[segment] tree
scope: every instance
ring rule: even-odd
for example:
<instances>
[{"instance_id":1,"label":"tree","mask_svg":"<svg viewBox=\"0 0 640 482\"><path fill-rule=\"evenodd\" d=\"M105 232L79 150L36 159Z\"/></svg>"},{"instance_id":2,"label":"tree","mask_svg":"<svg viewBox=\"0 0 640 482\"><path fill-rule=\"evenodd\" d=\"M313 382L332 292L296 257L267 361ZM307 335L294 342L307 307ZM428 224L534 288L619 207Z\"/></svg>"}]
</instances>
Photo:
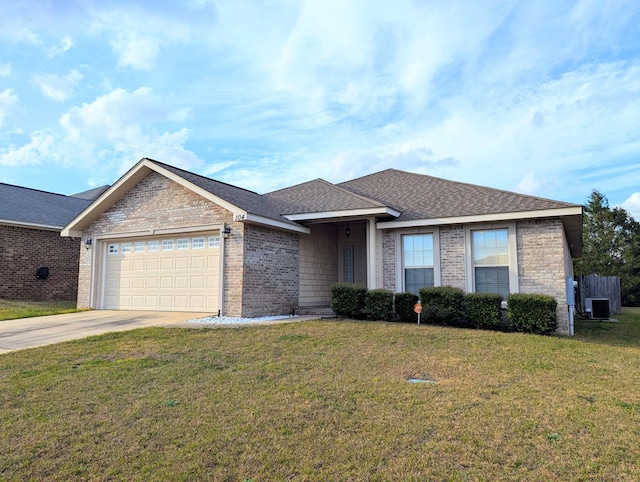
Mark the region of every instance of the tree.
<instances>
[{"instance_id":1,"label":"tree","mask_svg":"<svg viewBox=\"0 0 640 482\"><path fill-rule=\"evenodd\" d=\"M626 306L640 306L640 226L627 211L619 207L611 208L606 197L597 190L593 190L585 207L583 221L583 252L581 257L576 259L574 266L577 275L597 274L603 276L620 276L622 303Z\"/></svg>"}]
</instances>

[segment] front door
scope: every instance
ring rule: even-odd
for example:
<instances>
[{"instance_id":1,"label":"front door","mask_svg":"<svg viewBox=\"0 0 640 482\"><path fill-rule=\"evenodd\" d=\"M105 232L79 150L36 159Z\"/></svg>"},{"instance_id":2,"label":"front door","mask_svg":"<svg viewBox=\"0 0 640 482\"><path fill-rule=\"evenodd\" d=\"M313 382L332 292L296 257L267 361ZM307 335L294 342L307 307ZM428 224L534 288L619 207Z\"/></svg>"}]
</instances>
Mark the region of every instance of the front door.
<instances>
[{"instance_id":1,"label":"front door","mask_svg":"<svg viewBox=\"0 0 640 482\"><path fill-rule=\"evenodd\" d=\"M344 281L350 283L366 286L367 284L367 271L366 248L366 243L356 243L352 244L344 244Z\"/></svg>"}]
</instances>

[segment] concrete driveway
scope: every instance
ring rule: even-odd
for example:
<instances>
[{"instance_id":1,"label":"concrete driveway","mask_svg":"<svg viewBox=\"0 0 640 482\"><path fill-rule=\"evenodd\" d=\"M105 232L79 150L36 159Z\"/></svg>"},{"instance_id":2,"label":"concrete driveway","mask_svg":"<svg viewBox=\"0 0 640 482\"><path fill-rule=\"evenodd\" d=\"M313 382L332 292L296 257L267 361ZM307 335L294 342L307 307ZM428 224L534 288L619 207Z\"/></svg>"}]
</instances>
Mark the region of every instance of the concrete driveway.
<instances>
[{"instance_id":1,"label":"concrete driveway","mask_svg":"<svg viewBox=\"0 0 640 482\"><path fill-rule=\"evenodd\" d=\"M209 313L127 311L100 310L12 320L0 321L0 354L20 349L29 348L116 331L124 331L143 327L176 325L186 320L209 316Z\"/></svg>"}]
</instances>

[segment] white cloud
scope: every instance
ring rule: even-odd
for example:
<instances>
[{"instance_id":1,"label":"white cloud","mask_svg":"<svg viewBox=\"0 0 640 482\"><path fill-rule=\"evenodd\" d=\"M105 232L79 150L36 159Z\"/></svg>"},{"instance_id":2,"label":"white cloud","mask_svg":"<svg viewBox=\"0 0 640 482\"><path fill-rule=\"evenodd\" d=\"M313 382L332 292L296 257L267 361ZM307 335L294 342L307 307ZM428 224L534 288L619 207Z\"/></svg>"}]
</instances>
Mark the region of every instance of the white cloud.
<instances>
[{"instance_id":1,"label":"white cloud","mask_svg":"<svg viewBox=\"0 0 640 482\"><path fill-rule=\"evenodd\" d=\"M0 150L0 165L9 166L15 166L38 165L43 163L43 161L55 161L58 157L55 151L52 147L56 138L53 133L45 131L39 131L32 134L31 139L29 143L19 147L11 146L7 149Z\"/></svg>"},{"instance_id":2,"label":"white cloud","mask_svg":"<svg viewBox=\"0 0 640 482\"><path fill-rule=\"evenodd\" d=\"M189 27L181 22L180 17L172 17L169 11L163 18L162 12L154 13L139 10L136 6L129 9L113 10L100 12L91 29L100 32L105 32L109 39L108 43L117 57L119 67L145 71L153 69L156 65L162 47L178 43L183 43L189 41Z\"/></svg>"},{"instance_id":3,"label":"white cloud","mask_svg":"<svg viewBox=\"0 0 640 482\"><path fill-rule=\"evenodd\" d=\"M150 157L186 168L193 168L203 164L197 155L184 147L189 135L189 130L185 128L173 132L167 131L159 133L152 129L150 125L160 125L180 116L181 110L173 111L148 88L143 87L131 92L120 88L98 98L92 103L72 108L60 118L60 123L66 132L66 145L82 152L85 158L91 158L93 162L101 162L118 163L119 172L123 172L143 157Z\"/></svg>"},{"instance_id":4,"label":"white cloud","mask_svg":"<svg viewBox=\"0 0 640 482\"><path fill-rule=\"evenodd\" d=\"M0 126L4 125L4 120L14 108L18 101L18 95L14 94L12 89L7 89L0 93Z\"/></svg>"},{"instance_id":5,"label":"white cloud","mask_svg":"<svg viewBox=\"0 0 640 482\"><path fill-rule=\"evenodd\" d=\"M70 48L74 46L74 43L70 36L64 36L60 41L58 45L47 48L46 53L47 57L52 58L59 56L61 56L67 52Z\"/></svg>"},{"instance_id":6,"label":"white cloud","mask_svg":"<svg viewBox=\"0 0 640 482\"><path fill-rule=\"evenodd\" d=\"M0 63L0 77L7 77L11 75L12 68L10 63Z\"/></svg>"},{"instance_id":7,"label":"white cloud","mask_svg":"<svg viewBox=\"0 0 640 482\"><path fill-rule=\"evenodd\" d=\"M631 214L634 219L640 221L640 192L635 192L628 198L622 203L621 207Z\"/></svg>"},{"instance_id":8,"label":"white cloud","mask_svg":"<svg viewBox=\"0 0 640 482\"><path fill-rule=\"evenodd\" d=\"M73 95L75 86L83 79L83 75L76 70L74 70L63 76L52 74L38 75L34 76L32 80L33 84L40 88L43 95L56 101L61 102L66 100Z\"/></svg>"}]
</instances>

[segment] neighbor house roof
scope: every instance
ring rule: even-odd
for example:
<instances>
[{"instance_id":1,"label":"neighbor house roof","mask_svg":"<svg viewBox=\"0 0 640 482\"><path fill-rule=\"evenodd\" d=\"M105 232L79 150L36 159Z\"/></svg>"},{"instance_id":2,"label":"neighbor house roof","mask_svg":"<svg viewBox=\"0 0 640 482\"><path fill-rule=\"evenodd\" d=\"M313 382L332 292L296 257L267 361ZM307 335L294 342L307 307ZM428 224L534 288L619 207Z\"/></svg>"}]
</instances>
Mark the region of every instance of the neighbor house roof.
<instances>
[{"instance_id":1,"label":"neighbor house roof","mask_svg":"<svg viewBox=\"0 0 640 482\"><path fill-rule=\"evenodd\" d=\"M43 229L60 230L79 213L89 205L90 201L85 199L42 191L8 184L0 183L0 224L38 228Z\"/></svg>"}]
</instances>

